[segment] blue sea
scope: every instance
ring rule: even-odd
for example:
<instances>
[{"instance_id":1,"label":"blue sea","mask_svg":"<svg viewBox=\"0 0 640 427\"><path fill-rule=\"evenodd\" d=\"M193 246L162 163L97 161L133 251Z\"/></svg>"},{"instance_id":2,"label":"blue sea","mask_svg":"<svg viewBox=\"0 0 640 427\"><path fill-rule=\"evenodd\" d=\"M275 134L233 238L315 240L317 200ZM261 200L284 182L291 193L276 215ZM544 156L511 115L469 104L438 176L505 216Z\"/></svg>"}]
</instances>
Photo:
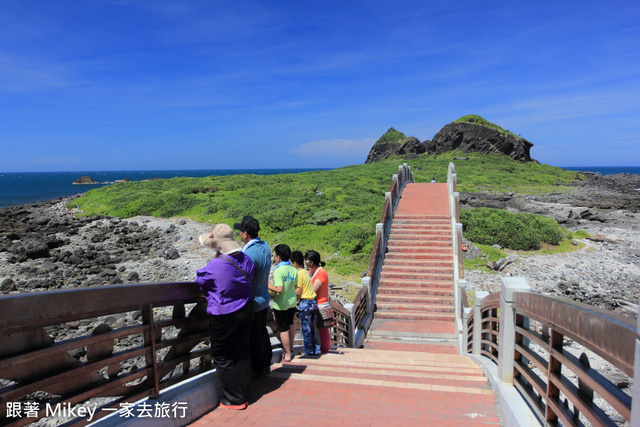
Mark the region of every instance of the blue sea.
<instances>
[{"instance_id":1,"label":"blue sea","mask_svg":"<svg viewBox=\"0 0 640 427\"><path fill-rule=\"evenodd\" d=\"M26 204L80 194L92 189L112 184L116 180L128 179L132 181L138 181L155 178L162 178L167 179L177 177L203 177L215 175L219 176L243 174L270 175L288 173L298 173L325 169L228 169L226 170L159 170L137 171L92 171L70 172L0 172L0 208ZM91 185L73 185L72 183L81 176L90 176L93 180L103 184Z\"/></svg>"},{"instance_id":2,"label":"blue sea","mask_svg":"<svg viewBox=\"0 0 640 427\"><path fill-rule=\"evenodd\" d=\"M609 167L561 167L562 168L568 170L585 172L589 172L600 173L601 175L620 174L626 173L627 174L640 174L640 166Z\"/></svg>"}]
</instances>

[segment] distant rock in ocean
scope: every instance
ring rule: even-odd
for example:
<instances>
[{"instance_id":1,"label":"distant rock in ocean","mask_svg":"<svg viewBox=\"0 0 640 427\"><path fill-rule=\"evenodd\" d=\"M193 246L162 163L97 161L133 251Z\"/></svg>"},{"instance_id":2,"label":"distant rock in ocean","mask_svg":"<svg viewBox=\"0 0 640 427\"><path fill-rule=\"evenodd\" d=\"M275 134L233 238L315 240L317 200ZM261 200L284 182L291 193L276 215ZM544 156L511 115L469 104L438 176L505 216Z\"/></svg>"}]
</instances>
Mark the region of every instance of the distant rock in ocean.
<instances>
[{"instance_id":1,"label":"distant rock in ocean","mask_svg":"<svg viewBox=\"0 0 640 427\"><path fill-rule=\"evenodd\" d=\"M404 155L406 160L426 155L437 155L450 151L458 150L466 153L471 152L478 152L488 154L502 154L510 156L512 159L524 162L537 162L529 156L532 143L476 115L468 115L446 125L434 136L433 140L421 142L416 137L408 137L391 127L373 146L366 159L365 164L379 161L397 155Z\"/></svg>"},{"instance_id":2,"label":"distant rock in ocean","mask_svg":"<svg viewBox=\"0 0 640 427\"><path fill-rule=\"evenodd\" d=\"M99 184L98 182L94 181L92 177L88 176L81 176L72 183L72 184L77 185L92 185Z\"/></svg>"}]
</instances>

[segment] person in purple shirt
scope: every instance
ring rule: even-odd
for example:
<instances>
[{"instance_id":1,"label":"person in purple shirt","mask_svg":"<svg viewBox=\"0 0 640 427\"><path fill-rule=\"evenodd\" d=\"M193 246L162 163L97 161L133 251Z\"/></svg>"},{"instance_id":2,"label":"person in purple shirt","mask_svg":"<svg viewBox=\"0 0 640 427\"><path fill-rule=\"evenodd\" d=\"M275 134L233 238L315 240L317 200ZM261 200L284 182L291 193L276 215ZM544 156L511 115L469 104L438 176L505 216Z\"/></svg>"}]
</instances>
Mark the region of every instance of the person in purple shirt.
<instances>
[{"instance_id":1,"label":"person in purple shirt","mask_svg":"<svg viewBox=\"0 0 640 427\"><path fill-rule=\"evenodd\" d=\"M254 272L254 264L250 257L242 252L240 245L233 239L233 230L228 224L217 224L211 233L200 236L200 243L215 250L215 257L203 268L196 270L196 282L205 295L207 303L207 312L212 316L211 329L211 348L213 361L221 384L224 396L220 398L220 405L225 408L244 409L248 406L251 365L249 346L250 331L253 318L253 294L251 284Z\"/></svg>"}]
</instances>

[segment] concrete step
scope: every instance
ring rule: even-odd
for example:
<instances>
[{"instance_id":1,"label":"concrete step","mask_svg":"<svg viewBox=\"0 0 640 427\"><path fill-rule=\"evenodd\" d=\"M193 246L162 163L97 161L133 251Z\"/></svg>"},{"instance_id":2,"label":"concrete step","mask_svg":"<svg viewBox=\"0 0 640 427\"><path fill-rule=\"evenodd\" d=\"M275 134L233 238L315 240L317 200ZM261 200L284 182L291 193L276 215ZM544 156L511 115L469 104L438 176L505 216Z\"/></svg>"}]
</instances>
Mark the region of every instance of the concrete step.
<instances>
[{"instance_id":1,"label":"concrete step","mask_svg":"<svg viewBox=\"0 0 640 427\"><path fill-rule=\"evenodd\" d=\"M441 223L448 222L451 224L451 217L443 215L409 215L401 213L396 213L393 218L394 222L396 221L400 223L423 222L427 222L431 224Z\"/></svg>"},{"instance_id":2,"label":"concrete step","mask_svg":"<svg viewBox=\"0 0 640 427\"><path fill-rule=\"evenodd\" d=\"M391 231L413 232L432 231L443 231L451 234L452 230L450 222L442 223L435 223L427 222L423 223L411 222L413 223L405 222L398 222L394 220L391 226Z\"/></svg>"},{"instance_id":3,"label":"concrete step","mask_svg":"<svg viewBox=\"0 0 640 427\"><path fill-rule=\"evenodd\" d=\"M381 319L399 319L409 321L423 320L438 321L447 321L454 322L454 313L438 312L421 313L408 311L400 311L402 312L395 311L379 310L375 312L375 317Z\"/></svg>"},{"instance_id":4,"label":"concrete step","mask_svg":"<svg viewBox=\"0 0 640 427\"><path fill-rule=\"evenodd\" d=\"M385 264L383 264L383 272L403 273L416 274L414 273L426 275L433 273L438 274L453 274L453 265L431 265L427 264L419 265Z\"/></svg>"},{"instance_id":5,"label":"concrete step","mask_svg":"<svg viewBox=\"0 0 640 427\"><path fill-rule=\"evenodd\" d=\"M379 289L386 288L400 287L407 288L431 288L435 289L440 288L449 289L453 289L453 282L452 278L445 280L421 279L423 280L411 279L403 279L393 278L395 279L386 278L379 281Z\"/></svg>"},{"instance_id":6,"label":"concrete step","mask_svg":"<svg viewBox=\"0 0 640 427\"><path fill-rule=\"evenodd\" d=\"M393 231L393 229L389 235L389 240L397 240L401 241L406 240L418 240L422 239L427 240L451 240L451 233L444 231L426 231L422 230L418 231L409 231L399 230Z\"/></svg>"},{"instance_id":7,"label":"concrete step","mask_svg":"<svg viewBox=\"0 0 640 427\"><path fill-rule=\"evenodd\" d=\"M417 239L414 237L404 238L400 238L394 237L389 239L387 243L390 251L392 247L400 246L420 247L435 246L451 246L452 239L448 236L443 236L440 238L431 236L429 237L421 238Z\"/></svg>"},{"instance_id":8,"label":"concrete step","mask_svg":"<svg viewBox=\"0 0 640 427\"><path fill-rule=\"evenodd\" d=\"M405 287L398 285L400 286L379 286L376 299L378 299L384 295L416 295L450 297L454 296L453 286L451 284L447 287L438 288L430 287Z\"/></svg>"},{"instance_id":9,"label":"concrete step","mask_svg":"<svg viewBox=\"0 0 640 427\"><path fill-rule=\"evenodd\" d=\"M406 253L410 253L418 255L421 254L434 254L447 255L452 258L452 245L439 244L435 245L436 244L428 246L419 246L397 245L388 245L388 251L387 256L391 253L396 252L394 253L402 254L406 256Z\"/></svg>"},{"instance_id":10,"label":"concrete step","mask_svg":"<svg viewBox=\"0 0 640 427\"><path fill-rule=\"evenodd\" d=\"M430 305L445 305L453 307L454 303L453 295L445 295L411 294L379 294L376 298L376 303L393 304L406 303L410 303Z\"/></svg>"},{"instance_id":11,"label":"concrete step","mask_svg":"<svg viewBox=\"0 0 640 427\"><path fill-rule=\"evenodd\" d=\"M424 259L398 258L386 258L383 262L383 267L387 266L395 268L401 268L405 267L409 268L418 267L434 267L438 266L443 267L453 267L453 261L450 256L446 258L442 257L434 260L428 259Z\"/></svg>"},{"instance_id":12,"label":"concrete step","mask_svg":"<svg viewBox=\"0 0 640 427\"><path fill-rule=\"evenodd\" d=\"M453 271L431 272L424 274L420 272L414 271L387 271L383 269L379 279L384 280L390 279L393 280L397 279L400 280L421 280L428 279L426 280L445 281L447 280L452 281L453 279Z\"/></svg>"},{"instance_id":13,"label":"concrete step","mask_svg":"<svg viewBox=\"0 0 640 427\"><path fill-rule=\"evenodd\" d=\"M428 304L420 302L414 302L396 301L388 302L377 299L376 304L378 312L385 311L404 312L427 313L440 313L444 312L453 314L454 310L453 304Z\"/></svg>"},{"instance_id":14,"label":"concrete step","mask_svg":"<svg viewBox=\"0 0 640 427\"><path fill-rule=\"evenodd\" d=\"M385 262L388 260L411 260L415 261L420 260L445 260L447 261L452 260L452 250L451 248L447 251L433 252L415 253L408 256L407 253L401 252L390 252L385 255Z\"/></svg>"}]
</instances>

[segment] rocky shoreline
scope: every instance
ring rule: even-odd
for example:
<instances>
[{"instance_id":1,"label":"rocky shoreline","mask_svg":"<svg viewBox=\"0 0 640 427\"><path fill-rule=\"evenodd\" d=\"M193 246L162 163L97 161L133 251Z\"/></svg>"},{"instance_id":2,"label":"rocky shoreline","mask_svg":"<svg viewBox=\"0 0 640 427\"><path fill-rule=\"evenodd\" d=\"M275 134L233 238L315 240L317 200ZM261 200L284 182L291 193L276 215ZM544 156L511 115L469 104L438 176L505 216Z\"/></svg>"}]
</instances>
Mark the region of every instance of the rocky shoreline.
<instances>
[{"instance_id":1,"label":"rocky shoreline","mask_svg":"<svg viewBox=\"0 0 640 427\"><path fill-rule=\"evenodd\" d=\"M500 290L500 277L506 275L526 278L535 292L565 297L581 302L620 312L632 316L637 316L637 306L640 295L640 190L640 175L621 174L603 176L591 173L583 173L586 179L570 194L558 193L534 195L520 195L496 193L461 193L460 202L462 208L478 207L483 206L544 215L557 219L559 223L571 231L583 230L592 235L593 240L585 239L580 240L584 247L575 252L550 255L510 254L510 263L498 273L488 273L475 270L464 271L469 284L469 289L495 292Z\"/></svg>"},{"instance_id":2,"label":"rocky shoreline","mask_svg":"<svg viewBox=\"0 0 640 427\"><path fill-rule=\"evenodd\" d=\"M77 218L78 210L65 207L75 198L69 197L51 201L0 209L0 294L6 294L122 284L168 282L189 282L195 280L195 271L207 264L213 254L210 249L200 245L197 237L211 230L213 225L180 218L135 217L127 219L99 216ZM338 291L346 286L355 286L332 279L332 297L342 303L347 303Z\"/></svg>"}]
</instances>

